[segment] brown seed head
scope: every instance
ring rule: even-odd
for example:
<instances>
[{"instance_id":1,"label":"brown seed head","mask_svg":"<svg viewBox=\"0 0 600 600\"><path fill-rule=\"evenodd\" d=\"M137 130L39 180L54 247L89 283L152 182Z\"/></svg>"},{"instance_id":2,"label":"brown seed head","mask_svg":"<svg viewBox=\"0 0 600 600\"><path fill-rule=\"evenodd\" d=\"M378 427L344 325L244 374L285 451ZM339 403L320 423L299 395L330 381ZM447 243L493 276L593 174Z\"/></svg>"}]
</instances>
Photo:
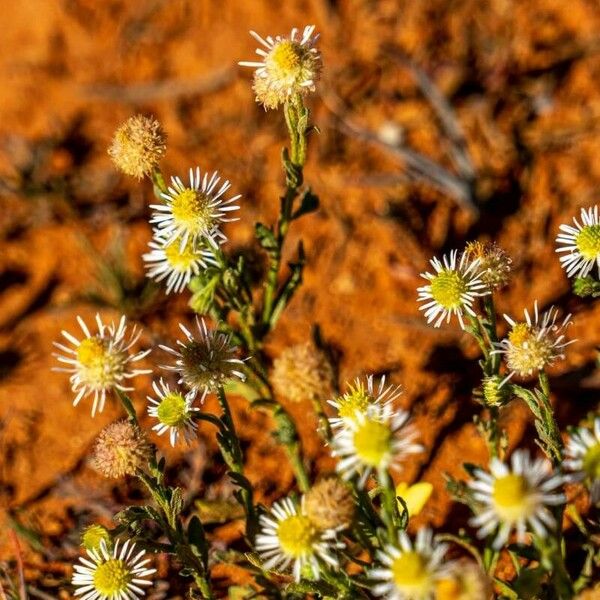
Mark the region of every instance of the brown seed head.
<instances>
[{"instance_id":1,"label":"brown seed head","mask_svg":"<svg viewBox=\"0 0 600 600\"><path fill-rule=\"evenodd\" d=\"M330 477L321 480L306 493L303 506L306 516L319 530L346 528L351 525L355 514L355 505L350 488L338 478Z\"/></svg>"}]
</instances>

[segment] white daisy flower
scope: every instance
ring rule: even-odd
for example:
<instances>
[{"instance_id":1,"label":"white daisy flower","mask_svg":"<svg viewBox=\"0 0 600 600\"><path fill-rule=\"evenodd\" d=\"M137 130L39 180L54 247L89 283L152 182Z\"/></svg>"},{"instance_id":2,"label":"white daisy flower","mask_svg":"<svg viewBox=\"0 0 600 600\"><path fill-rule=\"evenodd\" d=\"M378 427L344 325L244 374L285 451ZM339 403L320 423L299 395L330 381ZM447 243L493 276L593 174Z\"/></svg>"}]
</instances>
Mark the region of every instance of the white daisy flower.
<instances>
[{"instance_id":1,"label":"white daisy flower","mask_svg":"<svg viewBox=\"0 0 600 600\"><path fill-rule=\"evenodd\" d=\"M377 552L377 559L382 565L369 571L370 578L377 581L372 590L375 595L384 597L390 600L435 600L437 583L447 575L452 564L444 560L448 547L446 543L435 543L431 529L422 528L417 533L414 545L405 531L398 532L398 545L390 545Z\"/></svg>"},{"instance_id":2,"label":"white daisy flower","mask_svg":"<svg viewBox=\"0 0 600 600\"><path fill-rule=\"evenodd\" d=\"M193 440L197 429L197 425L193 418L194 413L200 410L192 405L196 396L196 390L192 390L185 394L171 390L168 384L161 378L158 383L154 381L152 386L158 398L146 397L149 403L148 414L159 422L151 428L159 435L169 431L170 444L174 447L180 433L186 442ZM204 401L206 390L200 401Z\"/></svg>"},{"instance_id":3,"label":"white daisy flower","mask_svg":"<svg viewBox=\"0 0 600 600\"><path fill-rule=\"evenodd\" d=\"M580 217L581 222L573 218L574 225L560 224L560 232L555 240L559 246L555 251L561 254L560 259L561 264L566 271L568 277L586 277L596 264L598 268L598 274L600 278L600 226L599 206L581 209Z\"/></svg>"},{"instance_id":4,"label":"white daisy flower","mask_svg":"<svg viewBox=\"0 0 600 600\"><path fill-rule=\"evenodd\" d=\"M345 547L343 543L336 542L337 531L333 529L319 530L289 497L272 505L270 514L260 516L261 531L256 537L256 548L263 562L263 567L267 570L285 571L291 564L294 577L298 582L304 575L318 580L321 568L320 560L335 570L340 566L334 550Z\"/></svg>"},{"instance_id":5,"label":"white daisy flower","mask_svg":"<svg viewBox=\"0 0 600 600\"><path fill-rule=\"evenodd\" d=\"M378 385L375 384L373 375L368 375L365 382L356 377L354 384L349 385L348 389L345 393L334 400L327 402L336 409L337 416L329 419L330 424L333 429L338 429L342 427L349 421L354 421L357 413L365 413L368 407L372 404L379 404L381 405L395 401L402 393L401 386L392 384L386 386L386 381L385 376L381 377Z\"/></svg>"},{"instance_id":6,"label":"white daisy flower","mask_svg":"<svg viewBox=\"0 0 600 600\"><path fill-rule=\"evenodd\" d=\"M472 316L477 316L472 307L476 297L490 293L479 272L480 259L469 261L467 253L463 253L458 261L458 250L452 250L449 255L442 256L442 261L434 257L430 262L434 269L434 273L425 272L420 275L430 282L429 284L418 288L418 302L424 303L418 309L423 311L428 323L434 322L434 327L439 327L445 319L448 324L453 313L458 319L460 324L464 330L463 314L467 313Z\"/></svg>"},{"instance_id":7,"label":"white daisy flower","mask_svg":"<svg viewBox=\"0 0 600 600\"><path fill-rule=\"evenodd\" d=\"M596 503L600 502L600 417L596 417L592 428L579 427L572 432L565 450L565 459L563 463L564 468L572 472L569 476L569 481L586 481L590 486L592 501Z\"/></svg>"},{"instance_id":8,"label":"white daisy flower","mask_svg":"<svg viewBox=\"0 0 600 600\"><path fill-rule=\"evenodd\" d=\"M146 577L155 573L155 569L147 568L150 559L143 559L145 551L136 552L135 543L126 540L120 548L118 540L110 552L107 546L106 540L102 539L98 548L87 550L88 557L80 557L81 564L74 565L74 572L71 583L77 588L74 595L85 600L135 600L145 596L144 588L153 584Z\"/></svg>"},{"instance_id":9,"label":"white daisy flower","mask_svg":"<svg viewBox=\"0 0 600 600\"><path fill-rule=\"evenodd\" d=\"M473 492L474 499L482 505L481 512L470 520L471 525L479 528L478 537L483 538L498 530L492 547L499 549L506 544L512 529L516 530L518 540L523 543L528 526L538 537L545 537L549 531L557 527L556 520L548 507L556 506L565 503L566 499L561 490L564 480L563 476L553 471L549 461L540 458L532 459L526 450L517 450L512 454L510 467L496 458L492 459L489 473L481 469L475 470L475 479L467 484Z\"/></svg>"},{"instance_id":10,"label":"white daisy flower","mask_svg":"<svg viewBox=\"0 0 600 600\"><path fill-rule=\"evenodd\" d=\"M239 65L256 69L254 79L254 89L256 96L256 100L267 108L273 109L284 103L295 94L305 95L315 90L315 84L319 77L322 66L321 56L315 46L320 35L314 33L315 25L305 27L300 36L297 28L292 29L289 38L281 36L263 38L254 31L249 32L264 48L257 49L256 53L261 57L261 61L240 61Z\"/></svg>"},{"instance_id":11,"label":"white daisy flower","mask_svg":"<svg viewBox=\"0 0 600 600\"><path fill-rule=\"evenodd\" d=\"M504 355L509 374L502 383L503 384L516 374L522 377L529 376L543 369L559 359L564 358L563 349L577 340L565 341L565 331L571 321L571 314L567 315L562 321L557 323L558 309L552 307L541 315L538 310L537 300L534 304L533 318L526 309L524 310L525 322L516 322L505 314L503 318L512 326L506 338L495 344L496 349L491 353Z\"/></svg>"},{"instance_id":12,"label":"white daisy flower","mask_svg":"<svg viewBox=\"0 0 600 600\"><path fill-rule=\"evenodd\" d=\"M159 282L166 280L166 293L170 294L172 290L180 294L187 286L193 277L199 274L201 268L206 269L210 266L218 266L218 262L213 251L199 243L193 243L190 238L183 250L178 243L171 243L161 235L160 231L155 230L153 239L149 244L151 251L143 255L143 259L146 263L147 277Z\"/></svg>"},{"instance_id":13,"label":"white daisy flower","mask_svg":"<svg viewBox=\"0 0 600 600\"><path fill-rule=\"evenodd\" d=\"M150 353L150 349L132 354L128 352L137 342L141 334L134 326L128 336L126 319L123 315L118 324L105 325L96 313L96 322L98 333L92 334L81 317L76 317L85 337L80 340L63 329L62 334L75 348L57 342L53 344L64 354L54 353L58 361L68 365L68 367L53 368L56 371L70 373L71 390L77 394L72 405L76 406L84 396L93 395L92 417L103 410L107 392L113 389L125 392L134 389L125 385L126 381L138 375L150 373L152 370L130 369L129 365L142 359Z\"/></svg>"},{"instance_id":14,"label":"white daisy flower","mask_svg":"<svg viewBox=\"0 0 600 600\"><path fill-rule=\"evenodd\" d=\"M389 402L383 405L377 404L370 404L364 412L355 412L355 419L348 419L334 436L332 442L332 455L341 458L336 467L343 479L348 480L356 474L359 474L359 486L363 487L372 472L391 468L399 470L399 464L407 454L422 452L422 447L414 442L417 432L413 425L409 423L409 414L401 410L394 410Z\"/></svg>"},{"instance_id":15,"label":"white daisy flower","mask_svg":"<svg viewBox=\"0 0 600 600\"><path fill-rule=\"evenodd\" d=\"M245 374L239 370L245 362L235 357L238 348L231 343L231 335L208 329L204 320L196 318L196 323L200 338L196 338L183 324L178 325L187 339L183 341L177 340L178 349L174 349L163 345L159 347L177 358L175 365L162 365L162 368L180 373L179 384L183 383L193 390L204 390L213 391L235 376L244 382Z\"/></svg>"},{"instance_id":16,"label":"white daisy flower","mask_svg":"<svg viewBox=\"0 0 600 600\"><path fill-rule=\"evenodd\" d=\"M239 220L228 216L229 212L240 209L239 204L234 204L241 196L240 194L224 200L223 195L232 187L227 180L219 186L221 180L216 171L209 176L206 172L202 178L200 169L198 166L195 171L190 169L190 184L186 187L179 177L172 177L168 192L160 193L166 204L150 205L155 211L149 222L156 224L162 238L166 238L168 244L178 241L182 253L189 242L196 244L203 238L217 249L219 243L227 239L219 227L221 223Z\"/></svg>"}]
</instances>

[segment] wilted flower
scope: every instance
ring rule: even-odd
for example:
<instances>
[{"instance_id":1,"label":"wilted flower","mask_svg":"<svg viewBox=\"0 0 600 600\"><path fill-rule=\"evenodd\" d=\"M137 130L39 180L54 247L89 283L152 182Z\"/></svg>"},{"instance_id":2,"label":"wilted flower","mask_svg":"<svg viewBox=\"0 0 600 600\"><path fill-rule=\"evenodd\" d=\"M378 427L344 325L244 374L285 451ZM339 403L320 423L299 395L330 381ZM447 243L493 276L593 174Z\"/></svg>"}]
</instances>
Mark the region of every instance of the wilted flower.
<instances>
[{"instance_id":1,"label":"wilted flower","mask_svg":"<svg viewBox=\"0 0 600 600\"><path fill-rule=\"evenodd\" d=\"M356 510L355 503L351 490L347 484L335 477L327 477L316 483L305 495L303 501L304 513L318 530L338 530L347 528L352 524Z\"/></svg>"},{"instance_id":2,"label":"wilted flower","mask_svg":"<svg viewBox=\"0 0 600 600\"><path fill-rule=\"evenodd\" d=\"M138 340L141 334L134 326L127 340L127 332L126 317L122 316L117 327L114 323L105 326L97 313L96 320L99 333L92 335L81 317L76 317L85 337L81 341L63 329L62 334L75 348L70 348L58 342L53 344L65 354L53 354L59 361L70 366L66 368L54 368L55 371L71 373L70 379L72 390L76 395L73 405L76 406L84 396L93 395L92 415L103 410L107 392L114 388L120 391L130 391L134 388L124 386L125 381L140 374L150 373L150 370L128 369L129 363L137 362L149 354L150 349L130 355L128 351Z\"/></svg>"},{"instance_id":3,"label":"wilted flower","mask_svg":"<svg viewBox=\"0 0 600 600\"><path fill-rule=\"evenodd\" d=\"M256 536L256 548L263 561L263 567L267 570L275 569L285 571L291 564L295 580L299 580L305 570L309 570L313 578L319 578L320 568L319 559L334 569L339 567L338 559L335 555L335 549L343 547L336 539L337 532L331 529L325 530L319 530L313 523L297 506L290 498L286 498L274 504L269 515L260 515L261 532Z\"/></svg>"},{"instance_id":4,"label":"wilted flower","mask_svg":"<svg viewBox=\"0 0 600 600\"><path fill-rule=\"evenodd\" d=\"M231 335L208 329L204 320L196 318L196 322L199 335L197 340L183 324L178 325L186 337L185 341L177 340L178 350L163 345L159 347L177 358L175 365L162 365L165 369L177 372L180 376L178 383L183 383L191 389L196 391L201 390L216 391L218 387L234 377L245 381L245 374L238 369L243 365L243 361L235 357L238 348L231 343Z\"/></svg>"},{"instance_id":5,"label":"wilted flower","mask_svg":"<svg viewBox=\"0 0 600 600\"><path fill-rule=\"evenodd\" d=\"M159 231L155 230L153 239L149 244L151 251L143 255L147 270L147 277L159 282L166 280L166 293L170 294L171 290L177 293L182 292L194 276L199 274L201 268L205 269L210 266L217 266L218 264L213 251L199 243L194 243L189 239L183 250L177 242L169 244Z\"/></svg>"},{"instance_id":6,"label":"wilted flower","mask_svg":"<svg viewBox=\"0 0 600 600\"><path fill-rule=\"evenodd\" d=\"M562 322L557 324L558 311L554 306L540 316L536 300L534 307L533 319L527 310L524 311L525 321L518 323L506 315L504 317L511 327L507 337L500 342L495 344L496 348L492 353L503 354L510 372L505 381L517 374L522 377L531 375L549 366L556 360L564 357L563 349L576 340L566 342L564 332L570 323L571 315L567 315Z\"/></svg>"},{"instance_id":7,"label":"wilted flower","mask_svg":"<svg viewBox=\"0 0 600 600\"><path fill-rule=\"evenodd\" d=\"M266 109L275 109L296 94L305 95L315 90L315 83L319 78L322 65L321 57L318 50L314 47L319 36L314 34L315 26L306 26L299 38L297 28L292 29L289 38L281 36L263 38L254 31L249 32L265 49L259 48L255 52L262 57L262 61L240 61L239 65L255 68L254 87L257 102L263 104Z\"/></svg>"},{"instance_id":8,"label":"wilted flower","mask_svg":"<svg viewBox=\"0 0 600 600\"><path fill-rule=\"evenodd\" d=\"M140 115L132 116L116 130L113 140L108 152L116 167L124 173L139 179L151 174L166 151L166 136L159 122L153 118Z\"/></svg>"},{"instance_id":9,"label":"wilted flower","mask_svg":"<svg viewBox=\"0 0 600 600\"><path fill-rule=\"evenodd\" d=\"M227 216L231 211L239 210L239 205L234 204L241 196L240 194L224 200L223 196L232 186L226 179L218 188L221 180L216 171L209 176L207 172L202 177L199 166L195 170L189 169L190 185L186 187L179 177L172 177L168 191L160 194L166 203L150 205L155 211L149 222L156 225L166 244L178 243L181 251L185 250L189 242L195 245L203 239L218 249L218 244L227 239L219 227L222 223L238 220Z\"/></svg>"},{"instance_id":10,"label":"wilted flower","mask_svg":"<svg viewBox=\"0 0 600 600\"><path fill-rule=\"evenodd\" d=\"M377 552L377 559L382 565L369 571L369 577L377 581L373 588L373 593L378 596L382 596L389 600L434 600L436 585L448 572L450 564L443 560L448 548L447 544L434 542L432 530L423 528L418 531L414 544L404 531L398 532L398 545L389 545Z\"/></svg>"},{"instance_id":11,"label":"wilted flower","mask_svg":"<svg viewBox=\"0 0 600 600\"><path fill-rule=\"evenodd\" d=\"M151 454L151 447L141 430L129 421L121 420L109 425L101 432L96 441L91 462L92 467L106 477L111 478L119 478L125 475L134 475L147 464Z\"/></svg>"},{"instance_id":12,"label":"wilted flower","mask_svg":"<svg viewBox=\"0 0 600 600\"><path fill-rule=\"evenodd\" d=\"M365 414L369 406L373 404L382 405L392 403L401 395L402 391L401 386L392 384L386 386L386 379L383 375L376 386L373 375L367 375L365 382L359 378L355 379L354 384L350 384L347 391L336 399L328 402L331 406L335 408L337 416L329 419L330 424L333 429L339 429L348 423L356 420L358 414Z\"/></svg>"},{"instance_id":13,"label":"wilted flower","mask_svg":"<svg viewBox=\"0 0 600 600\"><path fill-rule=\"evenodd\" d=\"M193 418L194 412L198 412L199 408L193 407L192 404L196 396L196 390L192 390L185 394L171 390L161 377L160 382L153 381L152 386L158 398L147 397L149 402L148 413L151 417L155 418L159 421L151 428L160 435L168 431L171 446L175 446L180 433L188 443L194 438L197 426Z\"/></svg>"},{"instance_id":14,"label":"wilted flower","mask_svg":"<svg viewBox=\"0 0 600 600\"><path fill-rule=\"evenodd\" d=\"M557 236L556 241L559 246L555 252L562 254L559 259L568 277L586 277L591 271L596 263L598 267L598 274L600 278L600 221L598 205L587 209L583 208L580 214L581 224L575 217L573 221L574 225L560 224L561 233Z\"/></svg>"},{"instance_id":15,"label":"wilted flower","mask_svg":"<svg viewBox=\"0 0 600 600\"><path fill-rule=\"evenodd\" d=\"M498 289L506 285L510 280L512 268L512 259L500 246L495 243L483 243L479 241L468 242L465 249L465 253L470 261L479 260L479 277L490 290Z\"/></svg>"},{"instance_id":16,"label":"wilted flower","mask_svg":"<svg viewBox=\"0 0 600 600\"><path fill-rule=\"evenodd\" d=\"M554 517L548 507L563 504L566 500L560 489L563 484L563 476L554 472L549 462L544 459L532 459L526 450L517 450L512 455L510 468L498 459L493 457L490 466L490 473L478 468L475 472L475 479L467 484L472 491L474 499L482 505L481 511L469 522L474 526L479 528L478 537L483 538L498 530L493 545L494 549L499 549L507 542L510 532L515 528L519 542L524 540L528 525L538 537L546 537L548 529L555 529L557 525Z\"/></svg>"},{"instance_id":17,"label":"wilted flower","mask_svg":"<svg viewBox=\"0 0 600 600\"><path fill-rule=\"evenodd\" d=\"M467 313L476 316L472 306L476 297L486 295L489 291L481 276L480 269L480 259L469 261L467 253L463 253L458 262L458 251L454 250L448 255L443 256L442 261L434 257L430 262L434 269L434 273L425 272L420 275L430 282L429 284L418 288L418 301L423 303L418 310L423 310L428 323L434 322L434 327L439 327L443 321L449 322L453 313L458 319L460 324L464 329L463 315Z\"/></svg>"},{"instance_id":18,"label":"wilted flower","mask_svg":"<svg viewBox=\"0 0 600 600\"><path fill-rule=\"evenodd\" d=\"M300 402L304 400L323 400L330 396L334 387L334 370L326 354L310 342L287 347L274 361L271 380L274 389L278 396L284 397L293 402Z\"/></svg>"},{"instance_id":19,"label":"wilted flower","mask_svg":"<svg viewBox=\"0 0 600 600\"><path fill-rule=\"evenodd\" d=\"M363 412L357 412L355 418L346 422L335 435L332 441L332 455L340 458L337 468L343 479L349 479L356 474L360 475L359 486L363 487L371 472L390 468L398 469L401 461L409 454L422 451L422 447L414 442L417 433L413 425L409 423L409 414L401 410L394 410L389 402L383 405L373 403Z\"/></svg>"},{"instance_id":20,"label":"wilted flower","mask_svg":"<svg viewBox=\"0 0 600 600\"><path fill-rule=\"evenodd\" d=\"M571 434L565 452L564 468L572 472L569 476L570 481L586 481L590 486L592 501L596 503L600 502L600 416L594 419L593 428L580 427L575 429Z\"/></svg>"},{"instance_id":21,"label":"wilted flower","mask_svg":"<svg viewBox=\"0 0 600 600\"><path fill-rule=\"evenodd\" d=\"M143 588L152 584L146 577L155 573L155 569L146 568L151 559L142 559L145 554L144 550L136 551L136 545L128 540L120 547L118 541L111 552L103 539L97 549L87 550L88 558L80 558L81 563L74 566L74 572L71 583L77 588L74 595L85 600L134 600L146 596Z\"/></svg>"}]
</instances>

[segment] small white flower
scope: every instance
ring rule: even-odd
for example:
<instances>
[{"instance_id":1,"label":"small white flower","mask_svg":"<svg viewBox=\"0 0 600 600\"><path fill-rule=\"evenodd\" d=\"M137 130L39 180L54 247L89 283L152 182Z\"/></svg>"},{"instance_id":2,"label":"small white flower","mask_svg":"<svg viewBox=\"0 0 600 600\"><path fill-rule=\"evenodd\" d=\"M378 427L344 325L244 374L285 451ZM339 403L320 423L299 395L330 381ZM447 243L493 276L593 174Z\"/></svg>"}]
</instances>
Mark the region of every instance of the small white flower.
<instances>
[{"instance_id":1,"label":"small white flower","mask_svg":"<svg viewBox=\"0 0 600 600\"><path fill-rule=\"evenodd\" d=\"M522 377L529 376L543 369L559 359L564 358L563 349L577 340L565 341L565 331L571 321L571 314L567 315L562 322L557 323L558 309L552 307L540 316L536 300L532 319L527 309L524 310L525 322L516 322L505 314L504 317L511 327L507 337L495 345L496 349L491 353L504 355L509 372L501 385L511 378L516 374Z\"/></svg>"},{"instance_id":2,"label":"small white flower","mask_svg":"<svg viewBox=\"0 0 600 600\"><path fill-rule=\"evenodd\" d=\"M477 316L472 307L476 297L486 295L489 291L479 272L480 264L479 258L469 262L467 253L462 253L458 261L458 250L452 250L449 255L444 255L441 262L438 258L433 258L430 262L434 269L434 273L425 272L420 275L429 281L429 284L418 288L418 302L424 303L418 309L423 311L428 323L434 322L434 327L439 327L445 319L448 324L453 313L458 319L460 324L464 330L463 314L467 313L472 316Z\"/></svg>"},{"instance_id":3,"label":"small white flower","mask_svg":"<svg viewBox=\"0 0 600 600\"><path fill-rule=\"evenodd\" d=\"M471 519L470 524L479 528L478 537L483 538L498 530L493 545L494 549L500 549L507 541L512 530L516 529L518 541L524 542L528 526L538 537L546 537L548 530L556 529L557 523L548 507L564 504L566 500L561 490L564 480L563 476L554 472L549 462L545 459L532 459L526 450L517 450L511 456L511 468L496 458L492 459L489 473L481 469L475 470L475 479L467 484L473 492L474 499L482 505L481 512Z\"/></svg>"},{"instance_id":4,"label":"small white flower","mask_svg":"<svg viewBox=\"0 0 600 600\"><path fill-rule=\"evenodd\" d=\"M195 436L197 425L194 421L193 416L194 412L198 412L200 408L192 407L196 394L196 390L192 390L185 394L171 390L161 377L160 382L153 381L152 386L157 396L157 399L147 396L149 404L147 413L152 417L157 419L158 423L151 428L160 435L168 431L171 446L175 446L180 433L186 442L191 441ZM200 402L203 402L206 392L204 392Z\"/></svg>"},{"instance_id":5,"label":"small white flower","mask_svg":"<svg viewBox=\"0 0 600 600\"><path fill-rule=\"evenodd\" d=\"M436 584L448 574L452 564L444 560L448 547L446 543L435 543L431 529L422 528L417 533L414 545L404 531L398 532L398 545L390 545L377 552L377 557L382 566L372 569L369 573L370 578L377 581L372 590L376 596L382 596L389 600L431 600L435 599Z\"/></svg>"},{"instance_id":6,"label":"small white flower","mask_svg":"<svg viewBox=\"0 0 600 600\"><path fill-rule=\"evenodd\" d=\"M196 391L201 390L216 391L218 387L234 377L244 381L246 376L239 369L245 362L235 357L238 349L231 342L231 335L208 329L204 320L196 318L196 323L200 338L196 338L183 324L178 325L187 339L183 341L177 340L178 349L174 349L163 345L159 347L177 358L175 365L162 365L162 368L179 373L180 377L177 383L183 383L191 389Z\"/></svg>"},{"instance_id":7,"label":"small white flower","mask_svg":"<svg viewBox=\"0 0 600 600\"><path fill-rule=\"evenodd\" d=\"M363 487L372 472L390 468L399 469L399 464L407 454L422 452L422 447L414 442L417 432L413 425L409 423L409 414L401 410L394 410L389 402L383 405L377 404L370 404L364 412L356 411L354 419L347 419L332 439L332 456L341 458L336 467L343 479L348 480L356 474L359 474L359 486Z\"/></svg>"},{"instance_id":8,"label":"small white flower","mask_svg":"<svg viewBox=\"0 0 600 600\"><path fill-rule=\"evenodd\" d=\"M291 564L294 576L297 582L308 572L314 579L318 579L322 561L332 568L336 569L340 566L334 550L345 547L342 543L336 541L337 531L333 529L319 530L290 498L286 498L272 505L270 514L260 516L261 531L256 537L256 548L261 557L265 570L286 571Z\"/></svg>"},{"instance_id":9,"label":"small white flower","mask_svg":"<svg viewBox=\"0 0 600 600\"><path fill-rule=\"evenodd\" d=\"M62 334L75 348L54 341L54 345L64 354L54 353L58 361L70 366L63 368L54 368L55 371L70 373L71 390L77 394L72 405L76 406L84 396L93 395L92 416L104 409L107 391L114 389L125 392L134 389L125 385L127 380L141 374L151 373L151 370L129 369L129 364L139 361L150 353L151 349L131 354L127 351L138 341L141 334L134 325L128 337L126 319L123 315L118 324L104 325L97 313L96 318L98 333L92 334L81 317L76 317L85 337L81 341L63 329Z\"/></svg>"},{"instance_id":10,"label":"small white flower","mask_svg":"<svg viewBox=\"0 0 600 600\"><path fill-rule=\"evenodd\" d=\"M568 277L586 277L596 264L598 268L598 274L600 278L600 224L599 209L597 205L586 209L581 209L580 217L581 222L573 218L574 225L560 224L560 232L555 240L559 246L555 251L561 254L560 259L561 264L566 271Z\"/></svg>"},{"instance_id":11,"label":"small white flower","mask_svg":"<svg viewBox=\"0 0 600 600\"><path fill-rule=\"evenodd\" d=\"M170 186L167 193L160 193L166 204L150 205L155 211L150 220L151 223L156 224L161 236L165 238L168 244L178 241L181 252L185 249L189 241L195 244L203 239L218 249L219 243L227 239L219 227L221 223L239 220L228 216L229 212L239 210L239 205L234 204L242 195L236 195L226 200L222 196L232 187L227 180L219 186L221 180L217 172L202 175L198 166L195 171L190 169L190 186L185 186L179 177L172 177Z\"/></svg>"},{"instance_id":12,"label":"small white flower","mask_svg":"<svg viewBox=\"0 0 600 600\"><path fill-rule=\"evenodd\" d=\"M292 29L289 38L281 36L263 38L254 31L249 32L264 48L260 48L255 51L263 59L259 61L239 61L240 66L255 68L254 89L256 96L256 100L268 108L273 109L284 103L295 94L304 95L315 90L315 84L319 77L322 64L320 55L315 45L320 35L314 34L315 26L310 25L305 27L300 37L298 29Z\"/></svg>"},{"instance_id":13,"label":"small white flower","mask_svg":"<svg viewBox=\"0 0 600 600\"><path fill-rule=\"evenodd\" d=\"M592 428L579 427L572 432L565 451L564 468L572 472L569 476L569 481L585 481L589 483L591 492L592 501L596 503L600 502L600 417L596 417Z\"/></svg>"},{"instance_id":14,"label":"small white flower","mask_svg":"<svg viewBox=\"0 0 600 600\"><path fill-rule=\"evenodd\" d=\"M147 270L147 277L159 282L166 280L166 293L170 294L172 290L180 294L190 282L192 278L200 273L200 269L206 269L210 266L218 266L214 252L198 243L193 243L190 238L183 250L178 243L171 243L161 235L160 231L155 230L153 239L149 244L151 251L143 255Z\"/></svg>"},{"instance_id":15,"label":"small white flower","mask_svg":"<svg viewBox=\"0 0 600 600\"><path fill-rule=\"evenodd\" d=\"M88 557L80 557L81 564L74 565L74 572L71 583L77 588L74 595L84 600L134 600L146 596L143 588L153 584L146 578L157 571L146 567L151 559L143 559L145 550L136 551L135 543L126 540L120 548L118 540L111 552L107 549L106 540L102 539L98 548L87 550Z\"/></svg>"},{"instance_id":16,"label":"small white flower","mask_svg":"<svg viewBox=\"0 0 600 600\"><path fill-rule=\"evenodd\" d=\"M392 384L386 386L386 380L385 376L381 377L378 385L375 384L373 375L368 375L365 382L356 377L354 384L348 385L348 391L334 400L327 402L336 409L337 416L329 419L330 424L333 429L338 429L342 427L349 421L355 421L357 413L366 413L367 408L372 404L378 404L382 405L393 402L401 395L402 391L401 386Z\"/></svg>"}]
</instances>

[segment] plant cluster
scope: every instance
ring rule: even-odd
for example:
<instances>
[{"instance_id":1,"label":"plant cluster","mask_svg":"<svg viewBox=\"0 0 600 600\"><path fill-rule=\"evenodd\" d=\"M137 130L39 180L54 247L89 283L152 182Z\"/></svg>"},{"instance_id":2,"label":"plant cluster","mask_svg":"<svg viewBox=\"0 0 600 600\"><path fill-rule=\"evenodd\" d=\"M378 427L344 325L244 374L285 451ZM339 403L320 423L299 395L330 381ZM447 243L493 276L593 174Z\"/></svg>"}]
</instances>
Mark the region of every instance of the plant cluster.
<instances>
[{"instance_id":1,"label":"plant cluster","mask_svg":"<svg viewBox=\"0 0 600 600\"><path fill-rule=\"evenodd\" d=\"M160 347L168 359L153 370L140 369L150 351L137 350L140 332L123 319L107 326L98 315L93 329L79 318L80 334L63 332L66 342L56 344L62 371L69 373L76 404L90 398L92 416L103 409L110 394L120 401L127 417L108 426L97 439L91 464L106 478L136 477L148 489L148 503L127 507L115 516L115 528L92 524L81 535L86 553L72 575L77 598L117 600L143 598L154 574L150 553L171 554L182 578L190 578L190 597L215 598L211 571L217 562L233 563L250 573L253 583L229 589L230 598L386 598L390 600L569 599L591 584L600 562L594 510L600 500L600 416L568 432L567 444L555 420L547 368L563 358L572 340L567 336L572 315L561 316L557 308L525 310L522 320L505 315L506 326L497 321L495 297L511 280L512 260L499 246L476 241L432 261L417 298L427 322L436 327L454 320L480 345L481 382L473 395L483 407L475 422L489 449L486 466L465 465L466 480L448 478L448 492L471 511L470 529L436 534L425 526L409 536L409 520L420 511L432 490L427 482L395 485L393 475L410 455L422 452L419 433L408 412L397 407L402 388L371 375L354 381L339 392L332 360L319 341L289 348L272 363L264 350L265 341L301 283L305 258L302 242L288 266L281 264L288 233L295 221L318 209L319 198L303 181L309 135L319 131L311 122L307 102L323 67L313 26L280 37L253 35L260 44L257 61L239 63L254 69L255 99L267 109L283 111L290 145L281 152L285 183L276 224L255 224L255 239L269 261L263 282L257 287L245 258L229 255L223 224L236 220L242 199L220 175L191 168L187 179L165 177L158 164L168 148L163 128L153 117L134 116L117 130L109 153L116 166L129 176L151 178L156 201L152 208L153 239L144 258L148 277L164 284L166 294L191 291L189 306L196 314L194 328L180 323L181 339ZM211 424L245 521L244 545L224 551L211 547L200 517L185 510L182 491L165 480L165 463L142 428L130 396L132 379L151 372L154 378L146 409L156 434L168 436L171 446L194 438L200 421ZM252 408L271 412L275 438L285 449L298 487L269 507L255 502L253 486L244 473L244 455L228 400L231 393L245 396ZM600 293L600 223L597 206L586 209L557 235L557 252L577 294L595 296ZM278 399L285 396L289 401L310 400L319 420L319 435L337 462L336 473L313 481L294 421ZM537 449L516 449L507 457L508 440L499 417L516 398L525 402L534 417ZM563 528L571 523L580 552L570 561ZM578 512L575 502L588 489L592 507L587 517ZM218 397L219 415L202 409L208 394ZM497 569L501 559L513 569Z\"/></svg>"}]
</instances>

